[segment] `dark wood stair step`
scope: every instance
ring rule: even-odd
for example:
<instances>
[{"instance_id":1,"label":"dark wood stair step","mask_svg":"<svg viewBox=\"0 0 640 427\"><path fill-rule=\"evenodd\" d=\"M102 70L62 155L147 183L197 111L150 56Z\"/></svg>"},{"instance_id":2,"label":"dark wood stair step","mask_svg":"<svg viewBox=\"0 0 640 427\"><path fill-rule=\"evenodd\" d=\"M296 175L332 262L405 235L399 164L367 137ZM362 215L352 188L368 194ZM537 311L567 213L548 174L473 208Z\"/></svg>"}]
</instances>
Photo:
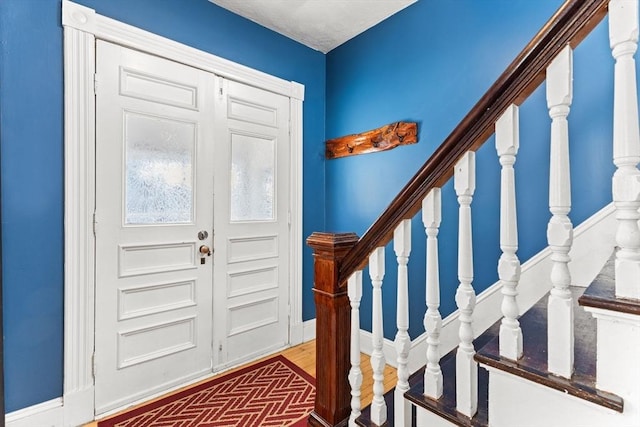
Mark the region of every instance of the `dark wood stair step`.
<instances>
[{"instance_id":1,"label":"dark wood stair step","mask_svg":"<svg viewBox=\"0 0 640 427\"><path fill-rule=\"evenodd\" d=\"M598 276L594 280L579 299L579 304L583 306L603 309L636 315L640 315L640 301L615 297L615 251L611 258L608 260Z\"/></svg>"},{"instance_id":2,"label":"dark wood stair step","mask_svg":"<svg viewBox=\"0 0 640 427\"><path fill-rule=\"evenodd\" d=\"M488 372L483 369L478 369L478 412L472 419L460 413L456 409L456 364L455 360L456 348L440 359L440 363L443 374L443 396L437 400L425 397L423 393L424 387L423 383L424 367L420 370L417 379L405 396L413 403L459 426L488 426ZM495 324L474 341L474 348L480 348L497 335L499 325Z\"/></svg>"},{"instance_id":3,"label":"dark wood stair step","mask_svg":"<svg viewBox=\"0 0 640 427\"><path fill-rule=\"evenodd\" d=\"M519 319L523 335L523 357L516 361L503 358L499 355L499 342L497 337L493 339L476 353L475 359L480 363L529 380L619 412L623 412L623 400L619 396L599 390L595 387L596 379L596 323L594 318L577 305L577 300L585 288L571 287L574 298L574 374L570 380L549 373L547 367L547 306L548 294L537 303Z\"/></svg>"}]
</instances>

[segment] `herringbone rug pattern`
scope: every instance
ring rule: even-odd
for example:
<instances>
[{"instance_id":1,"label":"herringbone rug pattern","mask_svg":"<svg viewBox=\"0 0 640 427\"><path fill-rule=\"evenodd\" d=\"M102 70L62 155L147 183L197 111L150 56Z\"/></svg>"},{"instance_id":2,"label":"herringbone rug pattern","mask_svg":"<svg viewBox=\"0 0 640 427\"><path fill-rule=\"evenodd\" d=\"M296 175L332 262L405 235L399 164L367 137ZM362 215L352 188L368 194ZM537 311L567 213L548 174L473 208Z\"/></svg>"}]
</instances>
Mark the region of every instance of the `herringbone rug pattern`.
<instances>
[{"instance_id":1,"label":"herringbone rug pattern","mask_svg":"<svg viewBox=\"0 0 640 427\"><path fill-rule=\"evenodd\" d=\"M281 355L232 373L228 374L192 388L98 423L98 427L145 427L149 426L166 427L216 426L233 427L253 427L290 426L308 415L313 408L315 393L314 380L305 372Z\"/></svg>"}]
</instances>

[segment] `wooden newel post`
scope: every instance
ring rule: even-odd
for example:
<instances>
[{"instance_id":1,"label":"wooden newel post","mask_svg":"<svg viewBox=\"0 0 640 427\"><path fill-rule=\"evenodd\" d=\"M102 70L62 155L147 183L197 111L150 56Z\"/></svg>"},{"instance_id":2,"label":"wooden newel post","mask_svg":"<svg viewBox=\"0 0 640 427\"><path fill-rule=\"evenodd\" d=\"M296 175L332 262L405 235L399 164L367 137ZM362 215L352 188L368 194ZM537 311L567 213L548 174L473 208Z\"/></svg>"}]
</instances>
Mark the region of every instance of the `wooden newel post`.
<instances>
[{"instance_id":1,"label":"wooden newel post","mask_svg":"<svg viewBox=\"0 0 640 427\"><path fill-rule=\"evenodd\" d=\"M315 407L308 420L309 426L346 426L350 412L350 391L348 380L350 365L350 305L348 300L346 283L342 287L338 282L339 265L342 259L359 239L354 233L343 233L337 234L315 232L307 239L307 243L314 251L314 295L316 310L316 388Z\"/></svg>"}]
</instances>

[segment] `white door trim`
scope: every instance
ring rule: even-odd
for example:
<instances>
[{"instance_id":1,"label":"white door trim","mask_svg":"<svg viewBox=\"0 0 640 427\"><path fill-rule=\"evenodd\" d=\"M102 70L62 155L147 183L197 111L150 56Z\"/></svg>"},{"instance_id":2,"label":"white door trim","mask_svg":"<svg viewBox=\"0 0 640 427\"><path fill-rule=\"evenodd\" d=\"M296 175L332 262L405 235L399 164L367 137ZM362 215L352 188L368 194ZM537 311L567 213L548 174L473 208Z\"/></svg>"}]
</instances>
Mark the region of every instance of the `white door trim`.
<instances>
[{"instance_id":1,"label":"white door trim","mask_svg":"<svg viewBox=\"0 0 640 427\"><path fill-rule=\"evenodd\" d=\"M94 419L94 389L92 369L94 334L94 254L93 215L95 204L95 102L94 95L95 53L95 39L103 39L211 72L217 75L287 96L291 103L290 123L291 141L291 184L290 341L292 345L302 342L302 106L304 96L304 85L284 80L100 15L92 9L64 0L62 4L62 24L64 28L65 166L65 209L64 383L63 394L64 426L75 426Z\"/></svg>"}]
</instances>

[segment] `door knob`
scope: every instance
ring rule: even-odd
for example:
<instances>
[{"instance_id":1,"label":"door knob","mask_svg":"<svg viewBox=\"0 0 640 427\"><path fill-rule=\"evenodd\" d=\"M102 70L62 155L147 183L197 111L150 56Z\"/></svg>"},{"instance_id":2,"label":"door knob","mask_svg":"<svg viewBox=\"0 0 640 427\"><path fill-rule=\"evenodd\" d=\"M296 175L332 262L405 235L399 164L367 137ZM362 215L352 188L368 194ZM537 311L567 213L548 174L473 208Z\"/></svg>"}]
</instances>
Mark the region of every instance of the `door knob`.
<instances>
[{"instance_id":1,"label":"door knob","mask_svg":"<svg viewBox=\"0 0 640 427\"><path fill-rule=\"evenodd\" d=\"M199 248L199 252L203 255L211 256L212 252L210 248L209 247L205 245L201 245Z\"/></svg>"}]
</instances>

